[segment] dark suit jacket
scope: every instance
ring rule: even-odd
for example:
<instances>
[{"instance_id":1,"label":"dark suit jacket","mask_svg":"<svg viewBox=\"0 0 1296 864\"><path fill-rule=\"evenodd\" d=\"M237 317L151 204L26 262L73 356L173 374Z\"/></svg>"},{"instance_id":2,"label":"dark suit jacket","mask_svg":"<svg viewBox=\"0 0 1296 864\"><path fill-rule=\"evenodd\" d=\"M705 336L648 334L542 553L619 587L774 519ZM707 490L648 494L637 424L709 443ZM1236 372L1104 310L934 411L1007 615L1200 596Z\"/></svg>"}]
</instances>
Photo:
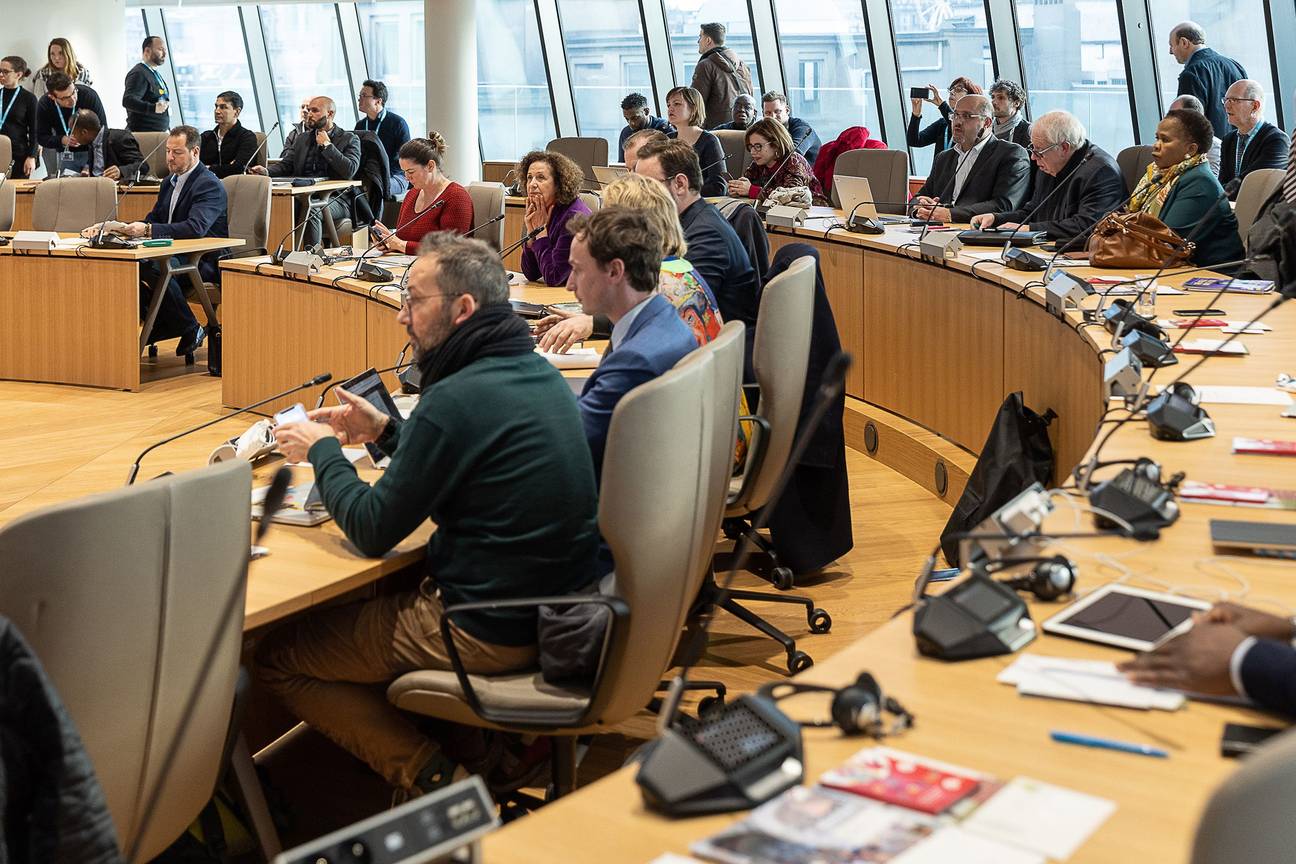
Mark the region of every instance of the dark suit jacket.
<instances>
[{"instance_id":1,"label":"dark suit jacket","mask_svg":"<svg viewBox=\"0 0 1296 864\"><path fill-rule=\"evenodd\" d=\"M159 81L152 68L143 62L139 62L129 70L125 79L122 103L127 113L127 128L133 131L168 131L171 127L169 108L164 113L157 113L155 107L162 97ZM170 102L170 92L165 96Z\"/></svg>"},{"instance_id":2,"label":"dark suit jacket","mask_svg":"<svg viewBox=\"0 0 1296 864\"><path fill-rule=\"evenodd\" d=\"M322 149L317 146L315 130L309 130L296 136L291 147L281 154L281 160L267 169L271 177L281 177L326 176L330 179L341 180L353 179L360 166L361 150L359 136L335 124L329 135L331 145ZM320 167L324 170L324 175L306 173L308 161L313 153L318 154Z\"/></svg>"},{"instance_id":3,"label":"dark suit jacket","mask_svg":"<svg viewBox=\"0 0 1296 864\"><path fill-rule=\"evenodd\" d=\"M804 156L812 167L822 146L821 139L807 122L799 118L789 117L787 126L789 134L798 151Z\"/></svg>"},{"instance_id":4,"label":"dark suit jacket","mask_svg":"<svg viewBox=\"0 0 1296 864\"><path fill-rule=\"evenodd\" d=\"M98 94L88 85L76 84L78 96L76 106L72 109L63 109L47 94L40 99L37 107L36 122L38 143L43 147L55 150L61 150L64 127L58 118L60 113L69 125L76 110L85 109L91 110L98 116L103 127L108 126L105 110ZM80 147L71 149L85 151Z\"/></svg>"},{"instance_id":5,"label":"dark suit jacket","mask_svg":"<svg viewBox=\"0 0 1296 864\"><path fill-rule=\"evenodd\" d=\"M1222 138L1219 180L1229 194L1229 200L1235 200L1243 178L1253 170L1268 168L1286 169L1291 142L1288 135L1273 124L1266 122L1254 130L1242 157L1241 173L1236 171L1236 159L1239 134L1236 127Z\"/></svg>"},{"instance_id":6,"label":"dark suit jacket","mask_svg":"<svg viewBox=\"0 0 1296 864\"><path fill-rule=\"evenodd\" d=\"M229 236L227 218L227 197L224 184L200 161L182 188L173 213L167 218L175 185L175 175L168 176L163 182L155 205L143 221L151 225L153 238L191 239ZM227 253L222 251L207 254L199 266L205 281L218 281L217 261Z\"/></svg>"},{"instance_id":7,"label":"dark suit jacket","mask_svg":"<svg viewBox=\"0 0 1296 864\"><path fill-rule=\"evenodd\" d=\"M578 402L587 439L594 462L596 481L601 480L601 466L612 414L619 400L632 389L659 376L671 368L684 356L697 348L697 340L688 326L684 324L672 303L663 295L655 292L630 324L629 331L616 348L605 352L599 365L585 382Z\"/></svg>"},{"instance_id":8,"label":"dark suit jacket","mask_svg":"<svg viewBox=\"0 0 1296 864\"><path fill-rule=\"evenodd\" d=\"M1222 139L1230 130L1222 100L1228 88L1236 81L1247 77L1245 70L1239 63L1205 46L1194 53L1185 64L1178 78L1178 95L1190 94L1198 97L1203 104L1207 118L1211 121L1216 136Z\"/></svg>"},{"instance_id":9,"label":"dark suit jacket","mask_svg":"<svg viewBox=\"0 0 1296 864\"><path fill-rule=\"evenodd\" d=\"M939 154L934 160L931 172L917 195L938 197L951 211L950 221L958 223L968 222L974 215L1012 210L1020 206L1026 196L1029 182L1029 162L1026 151L1018 145L991 136L976 159L956 201L951 205L947 203L952 199L956 171L962 155L953 147Z\"/></svg>"},{"instance_id":10,"label":"dark suit jacket","mask_svg":"<svg viewBox=\"0 0 1296 864\"><path fill-rule=\"evenodd\" d=\"M1030 229L1046 231L1050 239L1066 242L1089 229L1103 216L1118 207L1126 197L1124 181L1118 165L1110 155L1090 142L1086 142L1071 158L1056 177L1040 172L1030 201L1015 210L995 214L995 224L1010 222L1020 223L1029 218ZM1067 185L1049 197L1061 184ZM1043 208L1031 215L1043 201ZM1081 164L1087 154L1090 159Z\"/></svg>"},{"instance_id":11,"label":"dark suit jacket","mask_svg":"<svg viewBox=\"0 0 1296 864\"><path fill-rule=\"evenodd\" d=\"M237 121L222 141L218 142L215 130L208 130L201 133L200 148L200 160L210 168L217 177L221 178L242 173L257 150L257 134Z\"/></svg>"},{"instance_id":12,"label":"dark suit jacket","mask_svg":"<svg viewBox=\"0 0 1296 864\"><path fill-rule=\"evenodd\" d=\"M1240 669L1242 683L1248 697L1262 707L1296 717L1296 650L1291 645L1270 639L1258 639L1247 652L1243 658Z\"/></svg>"},{"instance_id":13,"label":"dark suit jacket","mask_svg":"<svg viewBox=\"0 0 1296 864\"><path fill-rule=\"evenodd\" d=\"M138 171L147 172L147 166L134 136L127 130L105 129L103 144L103 166L95 166L96 170L91 172L101 177L102 170L115 166L121 171L122 183L134 180ZM93 166L93 152L91 158Z\"/></svg>"}]
</instances>

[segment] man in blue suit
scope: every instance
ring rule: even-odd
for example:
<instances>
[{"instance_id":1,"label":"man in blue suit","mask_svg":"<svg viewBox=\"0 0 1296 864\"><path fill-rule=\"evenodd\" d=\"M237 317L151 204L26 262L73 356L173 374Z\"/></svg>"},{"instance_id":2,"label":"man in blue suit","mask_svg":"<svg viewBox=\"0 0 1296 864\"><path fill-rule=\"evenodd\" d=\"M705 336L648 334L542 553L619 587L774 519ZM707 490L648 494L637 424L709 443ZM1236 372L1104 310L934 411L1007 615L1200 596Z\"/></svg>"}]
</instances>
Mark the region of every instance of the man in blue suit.
<instances>
[{"instance_id":1,"label":"man in blue suit","mask_svg":"<svg viewBox=\"0 0 1296 864\"><path fill-rule=\"evenodd\" d=\"M610 343L598 367L587 380L578 401L597 479L601 479L601 468L611 416L619 400L632 389L663 374L698 345L695 338L668 299L657 292L663 245L661 233L640 211L622 207L609 207L592 216L568 224L574 236L569 257L572 270L567 285L588 315L606 314L613 324Z\"/></svg>"},{"instance_id":2,"label":"man in blue suit","mask_svg":"<svg viewBox=\"0 0 1296 864\"><path fill-rule=\"evenodd\" d=\"M227 199L224 184L199 160L200 134L196 128L184 124L170 130L166 143L166 159L169 175L163 182L155 205L143 221L127 223L112 222L107 230L129 238L170 238L175 240L228 236ZM190 310L178 281L174 278L169 281L149 338L153 342L179 337L176 356L189 355L202 344L206 334ZM217 282L219 277L218 262L225 252L213 252L203 257L198 268L204 281ZM158 264L150 261L141 263L141 279L152 285L159 273ZM141 318L147 308L149 295L145 290L141 296ZM92 236L100 230L96 224L82 232L84 236Z\"/></svg>"}]
</instances>

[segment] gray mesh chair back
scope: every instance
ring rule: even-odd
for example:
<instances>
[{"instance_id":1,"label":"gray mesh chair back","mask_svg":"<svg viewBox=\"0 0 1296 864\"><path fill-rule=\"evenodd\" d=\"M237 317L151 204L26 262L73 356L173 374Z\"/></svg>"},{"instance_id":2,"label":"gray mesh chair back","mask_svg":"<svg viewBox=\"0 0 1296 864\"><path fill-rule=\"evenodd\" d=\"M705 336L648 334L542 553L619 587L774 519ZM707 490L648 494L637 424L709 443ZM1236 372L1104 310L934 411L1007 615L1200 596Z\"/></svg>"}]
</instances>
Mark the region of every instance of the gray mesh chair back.
<instances>
[{"instance_id":1,"label":"gray mesh chair back","mask_svg":"<svg viewBox=\"0 0 1296 864\"><path fill-rule=\"evenodd\" d=\"M33 197L32 226L34 230L76 233L91 225L108 218L113 211L117 185L110 179L99 177L69 177L42 181L37 187Z\"/></svg>"},{"instance_id":2,"label":"gray mesh chair back","mask_svg":"<svg viewBox=\"0 0 1296 864\"><path fill-rule=\"evenodd\" d=\"M244 257L266 254L267 249L271 202L272 181L268 176L247 174L229 176L223 179L227 197L227 209L228 231L231 238L244 240L245 246L234 250L233 257Z\"/></svg>"},{"instance_id":3,"label":"gray mesh chair back","mask_svg":"<svg viewBox=\"0 0 1296 864\"><path fill-rule=\"evenodd\" d=\"M760 393L758 414L768 423L768 431L755 437L749 450L742 477L730 499L726 515L733 517L746 515L760 509L769 499L791 451L804 393L809 354L815 291L815 260L808 256L797 259L783 272L769 281L762 291L753 350L753 366Z\"/></svg>"},{"instance_id":4,"label":"gray mesh chair back","mask_svg":"<svg viewBox=\"0 0 1296 864\"><path fill-rule=\"evenodd\" d=\"M147 167L146 175L163 179L168 176L169 172L166 165L166 149L163 143L170 133L163 131L154 132L135 132L131 133L135 138L142 156L147 156Z\"/></svg>"},{"instance_id":5,"label":"gray mesh chair back","mask_svg":"<svg viewBox=\"0 0 1296 864\"><path fill-rule=\"evenodd\" d=\"M11 161L13 161L13 148L11 139L5 135L0 135L0 172L8 174Z\"/></svg>"},{"instance_id":6,"label":"gray mesh chair back","mask_svg":"<svg viewBox=\"0 0 1296 864\"><path fill-rule=\"evenodd\" d=\"M1127 194L1132 192L1146 170L1147 166L1152 162L1152 147L1148 145L1136 145L1122 149L1117 155L1117 163L1125 182Z\"/></svg>"},{"instance_id":7,"label":"gray mesh chair back","mask_svg":"<svg viewBox=\"0 0 1296 864\"><path fill-rule=\"evenodd\" d=\"M1239 233L1245 246L1247 234L1254 222L1263 204L1281 187L1285 174L1283 169L1271 168L1253 170L1244 177L1236 197L1235 215L1237 219Z\"/></svg>"},{"instance_id":8,"label":"gray mesh chair back","mask_svg":"<svg viewBox=\"0 0 1296 864\"><path fill-rule=\"evenodd\" d=\"M608 166L609 141L601 137L561 137L551 140L546 146L546 150L560 153L572 159L580 168L586 180L582 188L589 190L596 190L601 187L597 182L592 169L593 165Z\"/></svg>"},{"instance_id":9,"label":"gray mesh chair back","mask_svg":"<svg viewBox=\"0 0 1296 864\"><path fill-rule=\"evenodd\" d=\"M1296 733L1289 731L1269 741L1245 758L1240 767L1214 793L1202 813L1193 845L1191 864L1285 864L1292 860L1292 851L1296 846L1296 822L1291 817L1292 803L1296 798Z\"/></svg>"},{"instance_id":10,"label":"gray mesh chair back","mask_svg":"<svg viewBox=\"0 0 1296 864\"><path fill-rule=\"evenodd\" d=\"M907 198L909 169L908 154L902 150L857 149L844 152L838 156L833 171L834 175L868 178L874 200L881 202L899 202L895 204L876 204L879 213L904 213ZM831 195L834 207L840 207L841 203L835 189L825 191Z\"/></svg>"},{"instance_id":11,"label":"gray mesh chair back","mask_svg":"<svg viewBox=\"0 0 1296 864\"><path fill-rule=\"evenodd\" d=\"M6 181L0 188L0 231L11 231L13 225L16 203L16 189L12 183Z\"/></svg>"},{"instance_id":12,"label":"gray mesh chair back","mask_svg":"<svg viewBox=\"0 0 1296 864\"><path fill-rule=\"evenodd\" d=\"M745 131L739 130L712 130L719 140L726 159L726 170L731 178L737 178L743 175L750 162L749 154L746 148L745 137Z\"/></svg>"},{"instance_id":13,"label":"gray mesh chair back","mask_svg":"<svg viewBox=\"0 0 1296 864\"><path fill-rule=\"evenodd\" d=\"M250 465L231 461L46 508L13 521L0 530L0 560L23 563L0 570L0 613L10 618L31 644L76 724L105 793L123 851L136 847L135 861L149 861L175 840L206 805L216 783L229 723L240 652L249 539ZM176 739L187 700L196 686L199 700L181 740ZM156 804L146 827L141 824L147 802L156 794ZM174 742L176 756L165 778L160 772ZM209 665L202 664L213 641L218 647Z\"/></svg>"},{"instance_id":14,"label":"gray mesh chair back","mask_svg":"<svg viewBox=\"0 0 1296 864\"><path fill-rule=\"evenodd\" d=\"M467 189L473 204L473 228L476 229L493 219L504 216L506 191L504 184L478 181L469 182ZM485 242L497 251L502 250L504 243L504 220L501 219L488 228L475 231L472 236Z\"/></svg>"}]
</instances>

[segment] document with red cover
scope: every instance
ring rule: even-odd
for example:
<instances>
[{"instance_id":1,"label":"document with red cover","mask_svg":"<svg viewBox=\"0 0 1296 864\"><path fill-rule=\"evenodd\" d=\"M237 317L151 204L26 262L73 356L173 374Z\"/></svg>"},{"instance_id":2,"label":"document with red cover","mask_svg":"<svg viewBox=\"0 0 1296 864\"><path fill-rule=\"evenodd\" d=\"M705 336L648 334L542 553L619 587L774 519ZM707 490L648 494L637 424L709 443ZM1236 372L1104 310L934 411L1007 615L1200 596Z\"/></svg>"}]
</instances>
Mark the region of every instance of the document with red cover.
<instances>
[{"instance_id":1,"label":"document with red cover","mask_svg":"<svg viewBox=\"0 0 1296 864\"><path fill-rule=\"evenodd\" d=\"M1258 454L1296 456L1296 441L1291 441L1238 437L1233 437L1232 448L1234 454Z\"/></svg>"},{"instance_id":2,"label":"document with red cover","mask_svg":"<svg viewBox=\"0 0 1296 864\"><path fill-rule=\"evenodd\" d=\"M970 774L960 774L946 767L937 767L904 753L877 748L862 750L838 768L826 772L820 779L822 785L866 796L877 800L930 814L939 814L976 791L981 783L979 778Z\"/></svg>"}]
</instances>

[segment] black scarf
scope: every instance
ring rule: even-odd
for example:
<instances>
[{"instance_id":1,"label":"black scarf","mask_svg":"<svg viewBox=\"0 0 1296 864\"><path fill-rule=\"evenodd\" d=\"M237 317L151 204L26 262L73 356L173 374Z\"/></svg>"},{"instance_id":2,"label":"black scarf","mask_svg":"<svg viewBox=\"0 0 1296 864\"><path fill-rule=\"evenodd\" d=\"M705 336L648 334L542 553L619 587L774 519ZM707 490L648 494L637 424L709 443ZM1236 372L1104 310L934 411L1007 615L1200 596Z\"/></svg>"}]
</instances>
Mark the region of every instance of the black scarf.
<instances>
[{"instance_id":1,"label":"black scarf","mask_svg":"<svg viewBox=\"0 0 1296 864\"><path fill-rule=\"evenodd\" d=\"M496 356L516 356L532 352L535 346L527 323L514 312L511 305L506 302L484 305L458 327L432 352L420 359L421 386L425 389L455 373L479 359Z\"/></svg>"}]
</instances>

